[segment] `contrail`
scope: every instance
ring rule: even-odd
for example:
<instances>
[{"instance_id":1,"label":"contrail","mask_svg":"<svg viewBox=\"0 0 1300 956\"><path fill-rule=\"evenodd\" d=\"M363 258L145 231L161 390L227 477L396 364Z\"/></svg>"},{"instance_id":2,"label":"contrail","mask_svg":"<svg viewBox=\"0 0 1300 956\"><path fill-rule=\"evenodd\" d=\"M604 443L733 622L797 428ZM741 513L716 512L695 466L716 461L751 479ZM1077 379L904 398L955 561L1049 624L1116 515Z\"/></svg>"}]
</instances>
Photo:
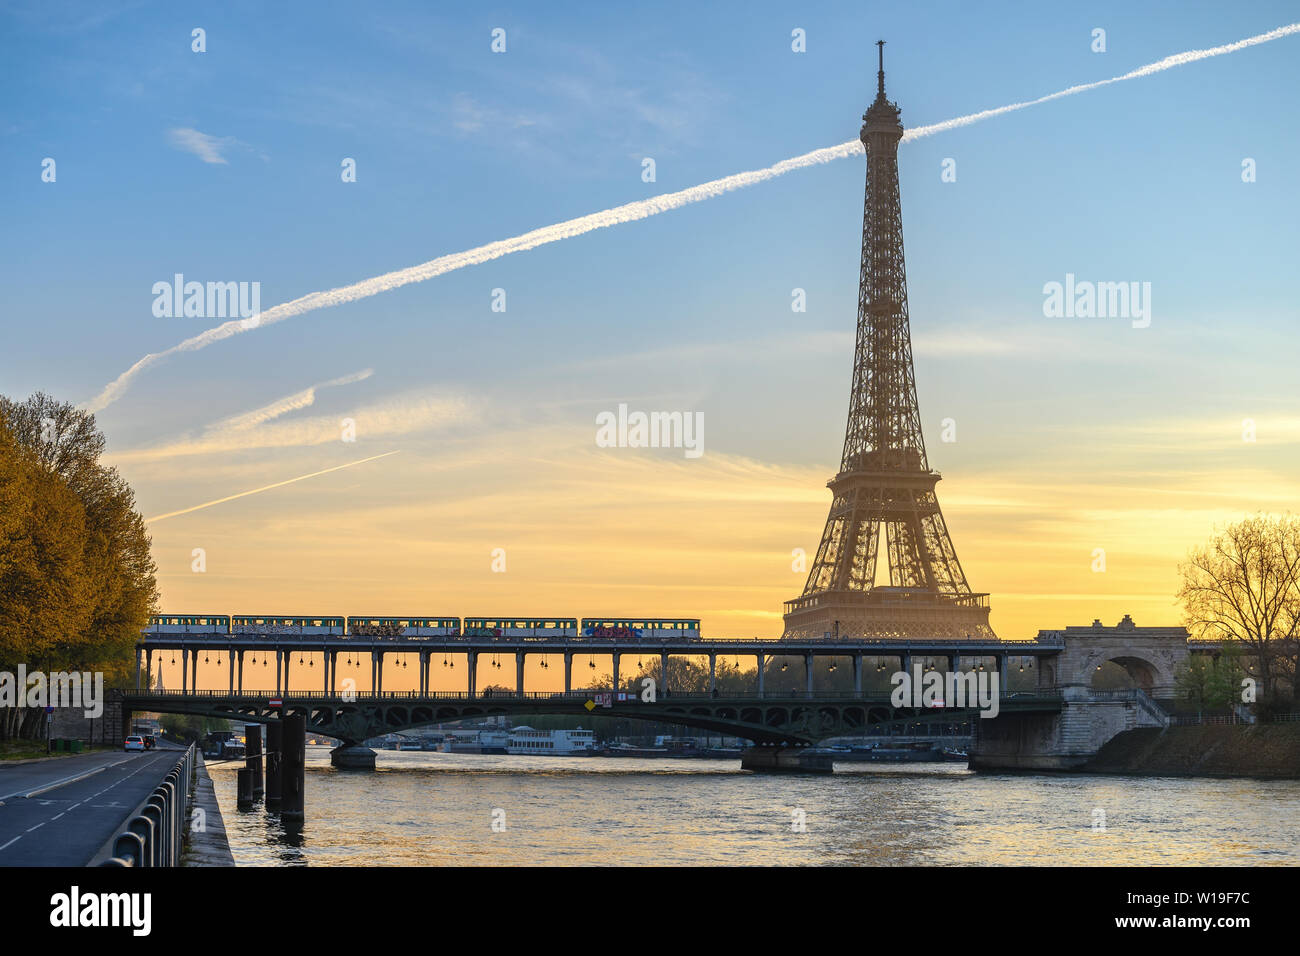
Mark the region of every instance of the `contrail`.
<instances>
[{"instance_id":1,"label":"contrail","mask_svg":"<svg viewBox=\"0 0 1300 956\"><path fill-rule=\"evenodd\" d=\"M152 523L206 508L243 497L259 493L311 478L397 454L400 450L394 451L329 468L221 498L180 510L167 513L145 519L146 523Z\"/></svg>"},{"instance_id":2,"label":"contrail","mask_svg":"<svg viewBox=\"0 0 1300 956\"><path fill-rule=\"evenodd\" d=\"M212 431L224 428L234 430L247 430L288 413L314 405L317 390L340 386L365 380L373 375L373 369L367 368L360 371L312 385L305 389L277 400L263 407L227 419L212 426Z\"/></svg>"},{"instance_id":3,"label":"contrail","mask_svg":"<svg viewBox=\"0 0 1300 956\"><path fill-rule=\"evenodd\" d=\"M256 326L248 327L236 319L205 331L163 351L145 355L83 407L96 413L119 399L140 372L172 354L201 349L225 338L322 308L344 304L473 265L607 227L635 221L751 186L794 171L862 153L863 147L858 140L816 150L759 169L739 173L678 191L640 200L545 227L338 288L312 293L262 312ZM1093 89L1149 75L1211 57L1234 52L1300 32L1300 22L1221 46L1179 53L1112 78L1073 86L1038 98L978 112L905 131L903 143Z\"/></svg>"}]
</instances>

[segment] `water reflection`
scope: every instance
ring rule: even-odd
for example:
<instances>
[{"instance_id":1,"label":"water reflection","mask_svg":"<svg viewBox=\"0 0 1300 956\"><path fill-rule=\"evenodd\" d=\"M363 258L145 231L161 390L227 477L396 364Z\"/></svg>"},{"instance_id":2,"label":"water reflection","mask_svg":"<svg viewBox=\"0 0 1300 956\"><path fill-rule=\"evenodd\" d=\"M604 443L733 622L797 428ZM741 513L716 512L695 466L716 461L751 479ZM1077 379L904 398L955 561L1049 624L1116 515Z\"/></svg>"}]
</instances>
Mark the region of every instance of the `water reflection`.
<instances>
[{"instance_id":1,"label":"water reflection","mask_svg":"<svg viewBox=\"0 0 1300 956\"><path fill-rule=\"evenodd\" d=\"M235 811L235 764L210 767L236 860L242 865L512 865L571 864L744 865L1201 864L1300 864L1300 782L1088 776L1065 774L1005 775L975 774L957 765L844 765L832 776L743 774L734 760L661 760L465 755L382 751L374 773L340 772L330 767L326 748L308 748L306 822L289 828L259 801L251 812Z\"/></svg>"}]
</instances>

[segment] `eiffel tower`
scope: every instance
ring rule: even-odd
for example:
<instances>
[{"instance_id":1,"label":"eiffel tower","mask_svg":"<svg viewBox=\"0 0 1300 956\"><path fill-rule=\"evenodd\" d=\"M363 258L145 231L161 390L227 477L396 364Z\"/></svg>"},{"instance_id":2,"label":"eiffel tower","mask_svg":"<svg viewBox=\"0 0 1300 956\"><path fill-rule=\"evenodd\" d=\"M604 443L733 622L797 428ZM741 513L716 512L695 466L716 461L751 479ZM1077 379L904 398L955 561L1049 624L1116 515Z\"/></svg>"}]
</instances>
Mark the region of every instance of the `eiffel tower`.
<instances>
[{"instance_id":1,"label":"eiffel tower","mask_svg":"<svg viewBox=\"0 0 1300 956\"><path fill-rule=\"evenodd\" d=\"M909 326L897 158L897 148L903 133L899 107L885 99L883 41L879 41L878 96L864 115L860 138L866 150L867 166L855 356L847 427L840 472L828 484L834 499L802 596L786 603L784 638L951 639L997 639L989 625L988 595L972 592L956 555L934 489L941 476L928 466L916 394ZM875 583L882 531L889 585Z\"/></svg>"}]
</instances>

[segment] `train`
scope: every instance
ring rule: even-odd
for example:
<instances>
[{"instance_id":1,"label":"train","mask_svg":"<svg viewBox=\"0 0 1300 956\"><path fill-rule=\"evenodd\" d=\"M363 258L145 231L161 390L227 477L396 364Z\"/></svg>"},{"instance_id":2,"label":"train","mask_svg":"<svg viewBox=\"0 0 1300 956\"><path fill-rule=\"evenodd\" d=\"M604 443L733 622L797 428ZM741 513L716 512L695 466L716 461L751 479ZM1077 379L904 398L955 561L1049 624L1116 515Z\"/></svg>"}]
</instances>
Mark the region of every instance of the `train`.
<instances>
[{"instance_id":1,"label":"train","mask_svg":"<svg viewBox=\"0 0 1300 956\"><path fill-rule=\"evenodd\" d=\"M673 618L466 617L442 616L333 616L180 614L151 616L143 635L147 638L237 636L243 638L347 638L425 640L436 638L478 638L516 640L581 639L636 640L700 640L700 619Z\"/></svg>"}]
</instances>

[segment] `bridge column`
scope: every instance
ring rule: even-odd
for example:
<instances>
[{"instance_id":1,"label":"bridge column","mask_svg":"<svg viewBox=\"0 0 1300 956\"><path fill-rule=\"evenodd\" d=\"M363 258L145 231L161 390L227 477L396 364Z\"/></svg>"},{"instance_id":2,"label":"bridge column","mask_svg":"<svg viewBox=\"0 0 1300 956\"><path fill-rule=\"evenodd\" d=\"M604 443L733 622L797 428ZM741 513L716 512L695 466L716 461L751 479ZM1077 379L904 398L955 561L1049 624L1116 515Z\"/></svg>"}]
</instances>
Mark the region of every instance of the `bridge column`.
<instances>
[{"instance_id":1,"label":"bridge column","mask_svg":"<svg viewBox=\"0 0 1300 956\"><path fill-rule=\"evenodd\" d=\"M908 674L910 680L912 676L912 661L910 653L899 654L900 670Z\"/></svg>"},{"instance_id":2,"label":"bridge column","mask_svg":"<svg viewBox=\"0 0 1300 956\"><path fill-rule=\"evenodd\" d=\"M863 656L860 652L854 654L852 658L853 662L854 678L854 688L855 696L861 697L863 692L862 686Z\"/></svg>"},{"instance_id":3,"label":"bridge column","mask_svg":"<svg viewBox=\"0 0 1300 956\"><path fill-rule=\"evenodd\" d=\"M716 690L716 677L715 673L716 667L716 653L709 653L709 660L710 675L709 680L709 693L711 698Z\"/></svg>"},{"instance_id":4,"label":"bridge column","mask_svg":"<svg viewBox=\"0 0 1300 956\"><path fill-rule=\"evenodd\" d=\"M138 693L141 689L142 655L141 649L137 646L135 653L135 688Z\"/></svg>"},{"instance_id":5,"label":"bridge column","mask_svg":"<svg viewBox=\"0 0 1300 956\"><path fill-rule=\"evenodd\" d=\"M997 660L1000 678L999 683L999 695L1005 695L1007 691L1009 655L1003 653L997 656Z\"/></svg>"},{"instance_id":6,"label":"bridge column","mask_svg":"<svg viewBox=\"0 0 1300 956\"><path fill-rule=\"evenodd\" d=\"M145 649L145 669L146 689L151 691L154 685L152 678L152 649Z\"/></svg>"},{"instance_id":7,"label":"bridge column","mask_svg":"<svg viewBox=\"0 0 1300 956\"><path fill-rule=\"evenodd\" d=\"M813 693L814 669L814 655L810 652L805 655L806 687L806 691L810 699Z\"/></svg>"},{"instance_id":8,"label":"bridge column","mask_svg":"<svg viewBox=\"0 0 1300 956\"><path fill-rule=\"evenodd\" d=\"M468 695L474 698L476 691L476 682L477 662L478 652L470 650L467 654L468 676Z\"/></svg>"},{"instance_id":9,"label":"bridge column","mask_svg":"<svg viewBox=\"0 0 1300 956\"><path fill-rule=\"evenodd\" d=\"M516 693L520 698L524 697L524 673L526 654L522 651L517 651L515 655L516 657Z\"/></svg>"},{"instance_id":10,"label":"bridge column","mask_svg":"<svg viewBox=\"0 0 1300 956\"><path fill-rule=\"evenodd\" d=\"M188 693L189 686L188 681L189 668L188 657L188 649L182 646L182 659L181 663L182 675L182 694Z\"/></svg>"},{"instance_id":11,"label":"bridge column","mask_svg":"<svg viewBox=\"0 0 1300 956\"><path fill-rule=\"evenodd\" d=\"M281 674L281 650L277 647L275 651L276 661L276 681L275 686L277 695L282 693Z\"/></svg>"},{"instance_id":12,"label":"bridge column","mask_svg":"<svg viewBox=\"0 0 1300 956\"><path fill-rule=\"evenodd\" d=\"M757 653L757 660L758 696L761 700L764 696L765 658L766 655L762 653Z\"/></svg>"},{"instance_id":13,"label":"bridge column","mask_svg":"<svg viewBox=\"0 0 1300 956\"><path fill-rule=\"evenodd\" d=\"M244 657L245 652L242 650L236 651L238 658L238 692L241 697L243 693L242 684Z\"/></svg>"},{"instance_id":14,"label":"bridge column","mask_svg":"<svg viewBox=\"0 0 1300 956\"><path fill-rule=\"evenodd\" d=\"M620 654L615 651L612 656L612 670L613 688L616 694L620 688L619 677L619 672Z\"/></svg>"},{"instance_id":15,"label":"bridge column","mask_svg":"<svg viewBox=\"0 0 1300 956\"><path fill-rule=\"evenodd\" d=\"M372 649L371 654L371 694L377 694L378 690L377 677L377 659L374 651Z\"/></svg>"},{"instance_id":16,"label":"bridge column","mask_svg":"<svg viewBox=\"0 0 1300 956\"><path fill-rule=\"evenodd\" d=\"M284 657L284 677L283 694L288 695L290 688L290 670L292 651L291 649L282 652Z\"/></svg>"},{"instance_id":17,"label":"bridge column","mask_svg":"<svg viewBox=\"0 0 1300 956\"><path fill-rule=\"evenodd\" d=\"M327 658L328 679L327 690L329 694L333 695L336 691L337 675L337 651L327 651Z\"/></svg>"},{"instance_id":18,"label":"bridge column","mask_svg":"<svg viewBox=\"0 0 1300 956\"><path fill-rule=\"evenodd\" d=\"M192 671L191 688L193 691L197 691L197 664L198 650L197 647L191 655L191 663Z\"/></svg>"},{"instance_id":19,"label":"bridge column","mask_svg":"<svg viewBox=\"0 0 1300 956\"><path fill-rule=\"evenodd\" d=\"M954 674L958 672L960 667L961 655L957 653L947 655L948 668L948 672Z\"/></svg>"},{"instance_id":20,"label":"bridge column","mask_svg":"<svg viewBox=\"0 0 1300 956\"><path fill-rule=\"evenodd\" d=\"M566 651L564 654L564 693L568 696L571 692L571 680L572 654Z\"/></svg>"},{"instance_id":21,"label":"bridge column","mask_svg":"<svg viewBox=\"0 0 1300 956\"><path fill-rule=\"evenodd\" d=\"M383 676L384 652L382 649L374 652L377 658L377 693L383 694Z\"/></svg>"},{"instance_id":22,"label":"bridge column","mask_svg":"<svg viewBox=\"0 0 1300 956\"><path fill-rule=\"evenodd\" d=\"M668 692L667 679L668 662L669 654L666 650L661 653L661 668L660 691L666 694Z\"/></svg>"},{"instance_id":23,"label":"bridge column","mask_svg":"<svg viewBox=\"0 0 1300 956\"><path fill-rule=\"evenodd\" d=\"M235 664L233 651L228 654L228 694L233 697L235 688Z\"/></svg>"}]
</instances>

